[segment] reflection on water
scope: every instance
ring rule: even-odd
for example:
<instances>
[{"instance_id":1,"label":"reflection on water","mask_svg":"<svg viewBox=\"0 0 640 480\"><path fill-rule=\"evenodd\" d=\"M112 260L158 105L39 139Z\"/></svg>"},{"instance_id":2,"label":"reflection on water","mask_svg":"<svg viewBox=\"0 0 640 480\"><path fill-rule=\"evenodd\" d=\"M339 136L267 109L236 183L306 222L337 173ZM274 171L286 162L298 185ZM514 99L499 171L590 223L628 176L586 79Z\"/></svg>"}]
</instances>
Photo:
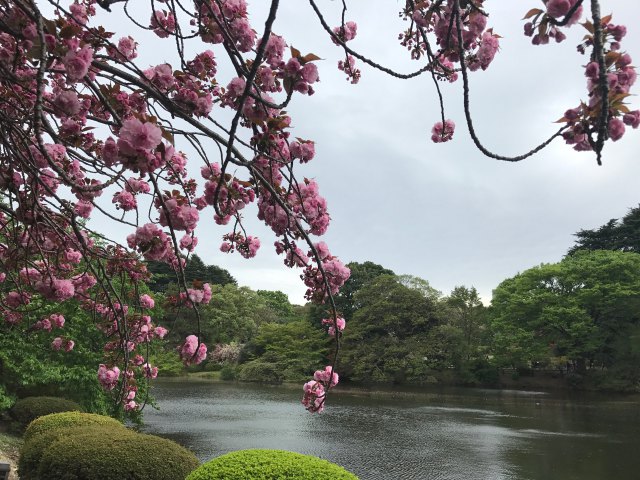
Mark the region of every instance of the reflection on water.
<instances>
[{"instance_id":1,"label":"reflection on water","mask_svg":"<svg viewBox=\"0 0 640 480\"><path fill-rule=\"evenodd\" d=\"M320 415L310 415L299 405L300 393L292 388L218 383L190 380L163 380L156 383L154 391L160 411L145 410L146 431L170 438L193 450L202 461L231 451L249 448L278 448L322 457L344 466L364 480L507 480L632 480L640 478L640 399L627 397L576 399L532 392L452 389L439 391L387 392L384 396L358 391L332 395L326 412Z\"/></svg>"}]
</instances>

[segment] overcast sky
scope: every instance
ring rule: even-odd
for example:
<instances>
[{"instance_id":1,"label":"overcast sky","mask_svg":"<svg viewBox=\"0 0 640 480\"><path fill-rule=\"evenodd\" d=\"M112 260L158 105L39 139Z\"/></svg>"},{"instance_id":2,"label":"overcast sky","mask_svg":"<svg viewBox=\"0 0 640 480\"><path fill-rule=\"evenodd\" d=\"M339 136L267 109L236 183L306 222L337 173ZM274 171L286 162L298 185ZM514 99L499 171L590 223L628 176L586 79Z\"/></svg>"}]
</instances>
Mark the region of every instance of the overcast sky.
<instances>
[{"instance_id":1,"label":"overcast sky","mask_svg":"<svg viewBox=\"0 0 640 480\"><path fill-rule=\"evenodd\" d=\"M333 220L324 238L333 253L345 262L372 260L398 273L420 276L447 295L455 285L476 286L486 303L490 300L492 290L503 280L538 263L559 261L573 242L573 234L580 229L597 227L640 203L640 131L629 129L622 141L605 145L604 166L598 167L593 154L575 152L560 140L529 160L513 164L488 159L475 149L463 124L461 81L443 85L448 116L458 124L453 142L435 145L430 140L430 129L440 116L430 76L402 82L363 65L360 85L350 85L335 67L342 54L324 35L308 3L300 0L282 0L274 30L303 53L313 52L324 59L318 62L321 80L313 97L296 96L287 110L293 119L293 135L316 140L316 159L298 170L299 175L317 179ZM471 74L471 107L477 131L486 146L500 154L521 154L551 135L559 126L552 123L587 96L582 67L587 60L574 50L586 31L578 25L570 29L565 43L534 47L522 33L524 12L542 3L538 0L518 1L490 0L484 3L491 15L488 23L502 36L500 52L488 70ZM274 235L256 220L247 219L249 230L259 235L263 245L257 258L249 260L219 252L220 237L227 229L201 223L197 253L206 261L227 268L240 284L256 289L283 290L293 303L304 303L300 271L287 269L273 250ZM358 21L358 36L350 46L379 62L409 73L419 66L396 41L405 24L397 16L404 1L356 1L350 3L346 19ZM636 59L640 56L640 3L627 0L602 0L602 13L614 12L613 22L630 26L622 47ZM260 31L265 19L267 2L254 0L250 4L252 25ZM339 24L340 1L318 0L332 26ZM149 65L163 60L163 50L141 42L141 55L149 55ZM640 101L632 96L632 109L640 108Z\"/></svg>"}]
</instances>

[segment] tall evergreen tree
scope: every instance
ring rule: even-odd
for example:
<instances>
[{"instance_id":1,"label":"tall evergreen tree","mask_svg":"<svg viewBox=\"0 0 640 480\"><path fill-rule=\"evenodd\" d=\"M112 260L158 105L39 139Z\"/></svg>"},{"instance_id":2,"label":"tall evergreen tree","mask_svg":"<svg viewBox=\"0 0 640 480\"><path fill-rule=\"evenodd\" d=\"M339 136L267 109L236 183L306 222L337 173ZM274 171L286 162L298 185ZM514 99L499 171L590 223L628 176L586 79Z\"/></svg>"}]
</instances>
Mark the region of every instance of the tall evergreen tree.
<instances>
[{"instance_id":1,"label":"tall evergreen tree","mask_svg":"<svg viewBox=\"0 0 640 480\"><path fill-rule=\"evenodd\" d=\"M626 252L631 252L640 253L640 206L630 209L628 213L621 219L611 219L607 223L596 229L591 230L585 229L581 230L575 234L577 238L575 245L569 249L568 255L572 255L581 250L616 250Z\"/></svg>"},{"instance_id":2,"label":"tall evergreen tree","mask_svg":"<svg viewBox=\"0 0 640 480\"><path fill-rule=\"evenodd\" d=\"M215 265L206 265L198 255L194 254L190 256L184 271L186 283L190 284L194 281L218 285L237 284L236 280L227 270ZM163 262L149 261L146 268L154 275L149 283L150 289L155 292L165 292L171 283L176 283L177 279L176 275L170 266Z\"/></svg>"}]
</instances>

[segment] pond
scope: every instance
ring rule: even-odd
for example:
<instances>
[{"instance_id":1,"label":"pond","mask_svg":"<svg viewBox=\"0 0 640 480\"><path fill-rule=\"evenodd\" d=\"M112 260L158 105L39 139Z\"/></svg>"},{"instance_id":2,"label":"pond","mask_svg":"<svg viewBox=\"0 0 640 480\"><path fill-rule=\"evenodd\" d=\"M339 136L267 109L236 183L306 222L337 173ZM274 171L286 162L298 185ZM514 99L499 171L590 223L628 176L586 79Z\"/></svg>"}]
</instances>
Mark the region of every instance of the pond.
<instances>
[{"instance_id":1,"label":"pond","mask_svg":"<svg viewBox=\"0 0 640 480\"><path fill-rule=\"evenodd\" d=\"M192 450L203 461L231 451L249 448L274 448L314 455L342 465L364 480L473 480L573 480L640 479L640 396L570 396L537 392L472 389L440 389L369 391L352 389L331 395L325 413L310 415L300 404L301 388L249 385L189 379L167 379L156 381L153 392L160 410L145 409L145 431L172 439Z\"/></svg>"}]
</instances>

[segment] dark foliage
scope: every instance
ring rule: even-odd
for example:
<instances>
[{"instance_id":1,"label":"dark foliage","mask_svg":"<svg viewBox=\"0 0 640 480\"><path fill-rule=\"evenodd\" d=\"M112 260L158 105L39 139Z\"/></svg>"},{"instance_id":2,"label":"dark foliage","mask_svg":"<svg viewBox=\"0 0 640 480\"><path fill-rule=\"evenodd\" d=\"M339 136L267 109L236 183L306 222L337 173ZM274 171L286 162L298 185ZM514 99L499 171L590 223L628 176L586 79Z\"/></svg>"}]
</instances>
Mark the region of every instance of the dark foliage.
<instances>
[{"instance_id":1,"label":"dark foliage","mask_svg":"<svg viewBox=\"0 0 640 480\"><path fill-rule=\"evenodd\" d=\"M18 400L10 410L9 415L12 420L12 428L16 431L23 432L32 421L39 417L53 413L73 411L81 411L82 409L77 403L63 398L53 397L28 397L23 399Z\"/></svg>"},{"instance_id":2,"label":"dark foliage","mask_svg":"<svg viewBox=\"0 0 640 480\"><path fill-rule=\"evenodd\" d=\"M575 245L569 249L568 255L572 255L581 250L616 250L626 252L631 252L640 253L640 206L633 208L621 219L612 219L597 229L589 230L581 230L575 234L577 238Z\"/></svg>"},{"instance_id":3,"label":"dark foliage","mask_svg":"<svg viewBox=\"0 0 640 480\"><path fill-rule=\"evenodd\" d=\"M186 283L191 284L195 281L204 283L217 284L215 285L237 284L235 278L226 270L214 265L205 265L198 255L194 254L189 258L184 272ZM171 283L177 283L176 274L170 266L161 262L151 261L146 263L148 269L153 275L151 280L148 284L150 289L155 292L165 292Z\"/></svg>"}]
</instances>

